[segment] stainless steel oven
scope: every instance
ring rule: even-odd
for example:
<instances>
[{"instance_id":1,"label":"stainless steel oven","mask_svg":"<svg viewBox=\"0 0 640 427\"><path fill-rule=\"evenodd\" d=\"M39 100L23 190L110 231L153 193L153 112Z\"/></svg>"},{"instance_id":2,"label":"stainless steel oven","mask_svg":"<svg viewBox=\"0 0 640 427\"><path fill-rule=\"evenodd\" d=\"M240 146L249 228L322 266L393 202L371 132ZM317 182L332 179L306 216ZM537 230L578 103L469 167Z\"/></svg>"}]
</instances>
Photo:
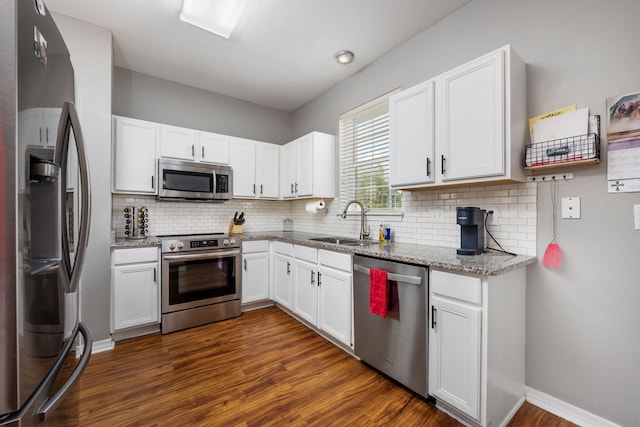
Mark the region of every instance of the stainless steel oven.
<instances>
[{"instance_id":1,"label":"stainless steel oven","mask_svg":"<svg viewBox=\"0 0 640 427\"><path fill-rule=\"evenodd\" d=\"M234 317L240 316L241 276L241 257L240 242L223 234L206 234L202 235L172 236L161 236L162 246L162 263L161 267L162 283L162 319L161 328L163 334Z\"/></svg>"}]
</instances>

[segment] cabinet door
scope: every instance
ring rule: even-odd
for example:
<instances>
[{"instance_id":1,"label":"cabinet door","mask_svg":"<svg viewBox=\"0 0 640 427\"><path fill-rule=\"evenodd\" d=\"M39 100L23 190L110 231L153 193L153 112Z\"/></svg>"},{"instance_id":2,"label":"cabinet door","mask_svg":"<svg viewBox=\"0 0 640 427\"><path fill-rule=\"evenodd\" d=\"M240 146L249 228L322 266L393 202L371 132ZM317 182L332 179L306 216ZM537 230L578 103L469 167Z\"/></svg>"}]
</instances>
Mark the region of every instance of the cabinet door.
<instances>
[{"instance_id":1,"label":"cabinet door","mask_svg":"<svg viewBox=\"0 0 640 427\"><path fill-rule=\"evenodd\" d=\"M242 288L242 296L241 301L243 304L256 301L264 300L269 298L269 252L265 253L252 253L243 255Z\"/></svg>"},{"instance_id":2,"label":"cabinet door","mask_svg":"<svg viewBox=\"0 0 640 427\"><path fill-rule=\"evenodd\" d=\"M429 340L429 393L442 400L475 419L479 420L480 387L481 329L481 308L459 303L431 294L431 317Z\"/></svg>"},{"instance_id":3,"label":"cabinet door","mask_svg":"<svg viewBox=\"0 0 640 427\"><path fill-rule=\"evenodd\" d=\"M293 311L305 320L316 326L317 287L317 279L316 264L299 259L294 259L294 276Z\"/></svg>"},{"instance_id":4,"label":"cabinet door","mask_svg":"<svg viewBox=\"0 0 640 427\"><path fill-rule=\"evenodd\" d=\"M283 198L295 198L295 171L296 169L295 164L296 160L295 153L295 143L292 142L280 147L280 196Z\"/></svg>"},{"instance_id":5,"label":"cabinet door","mask_svg":"<svg viewBox=\"0 0 640 427\"><path fill-rule=\"evenodd\" d=\"M230 150L230 138L229 136L206 132L198 132L197 155L200 161L208 163L229 164Z\"/></svg>"},{"instance_id":6,"label":"cabinet door","mask_svg":"<svg viewBox=\"0 0 640 427\"><path fill-rule=\"evenodd\" d=\"M170 126L162 125L160 128L159 142L160 150L160 156L188 160L195 160L196 156L195 150L196 142L196 133L194 130Z\"/></svg>"},{"instance_id":7,"label":"cabinet door","mask_svg":"<svg viewBox=\"0 0 640 427\"><path fill-rule=\"evenodd\" d=\"M435 171L434 145L435 141L434 82L428 81L393 96L389 99L390 125L390 185L394 186L430 183L434 181Z\"/></svg>"},{"instance_id":8,"label":"cabinet door","mask_svg":"<svg viewBox=\"0 0 640 427\"><path fill-rule=\"evenodd\" d=\"M264 198L278 198L279 184L279 146L274 144L262 143L256 143L256 191L259 197Z\"/></svg>"},{"instance_id":9,"label":"cabinet door","mask_svg":"<svg viewBox=\"0 0 640 427\"><path fill-rule=\"evenodd\" d=\"M114 151L114 193L132 193L156 194L156 124L139 120L116 117L114 121Z\"/></svg>"},{"instance_id":10,"label":"cabinet door","mask_svg":"<svg viewBox=\"0 0 640 427\"><path fill-rule=\"evenodd\" d=\"M151 323L159 322L159 289L158 285L159 271L157 263L146 263L142 264L132 264L112 267L113 293L113 331Z\"/></svg>"},{"instance_id":11,"label":"cabinet door","mask_svg":"<svg viewBox=\"0 0 640 427\"><path fill-rule=\"evenodd\" d=\"M255 178L256 156L256 146L255 141L238 138L231 138L230 145L230 165L233 169L234 174L233 191L233 196L241 198L254 198L256 195L256 182Z\"/></svg>"},{"instance_id":12,"label":"cabinet door","mask_svg":"<svg viewBox=\"0 0 640 427\"><path fill-rule=\"evenodd\" d=\"M44 122L44 133L43 135L44 145L48 147L54 148L56 144L58 128L61 114L62 110L61 108L45 108L43 112L44 116L43 118Z\"/></svg>"},{"instance_id":13,"label":"cabinet door","mask_svg":"<svg viewBox=\"0 0 640 427\"><path fill-rule=\"evenodd\" d=\"M442 75L439 81L441 85L438 89L440 103L438 125L441 131L439 140L442 144L439 162L443 181L499 175L503 174L505 169L504 161L504 116L505 112L504 101L504 51L497 51L455 69Z\"/></svg>"},{"instance_id":14,"label":"cabinet door","mask_svg":"<svg viewBox=\"0 0 640 427\"><path fill-rule=\"evenodd\" d=\"M348 346L352 344L351 337L352 299L351 295L352 287L352 274L324 266L320 266L318 270L318 287L319 291L318 300L318 327L328 333Z\"/></svg>"},{"instance_id":15,"label":"cabinet door","mask_svg":"<svg viewBox=\"0 0 640 427\"><path fill-rule=\"evenodd\" d=\"M296 140L295 155L296 159L295 163L296 167L296 179L294 185L297 198L298 197L313 196L313 168L314 164L313 153L313 134L308 134Z\"/></svg>"},{"instance_id":16,"label":"cabinet door","mask_svg":"<svg viewBox=\"0 0 640 427\"><path fill-rule=\"evenodd\" d=\"M293 308L292 307L293 262L293 258L291 256L275 253L273 259L273 281L273 298L275 302L289 309Z\"/></svg>"}]
</instances>

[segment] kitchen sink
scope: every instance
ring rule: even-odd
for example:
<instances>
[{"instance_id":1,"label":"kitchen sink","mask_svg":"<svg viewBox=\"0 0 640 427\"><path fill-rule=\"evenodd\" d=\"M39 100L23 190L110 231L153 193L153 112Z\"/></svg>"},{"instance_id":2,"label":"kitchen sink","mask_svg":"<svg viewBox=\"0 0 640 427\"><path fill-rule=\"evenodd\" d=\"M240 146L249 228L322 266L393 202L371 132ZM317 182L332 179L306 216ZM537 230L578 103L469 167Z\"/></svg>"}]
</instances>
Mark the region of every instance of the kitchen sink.
<instances>
[{"instance_id":1,"label":"kitchen sink","mask_svg":"<svg viewBox=\"0 0 640 427\"><path fill-rule=\"evenodd\" d=\"M350 238L338 237L324 237L320 238L313 238L309 240L320 242L348 246L366 246L377 243L373 241L367 240L362 240Z\"/></svg>"}]
</instances>

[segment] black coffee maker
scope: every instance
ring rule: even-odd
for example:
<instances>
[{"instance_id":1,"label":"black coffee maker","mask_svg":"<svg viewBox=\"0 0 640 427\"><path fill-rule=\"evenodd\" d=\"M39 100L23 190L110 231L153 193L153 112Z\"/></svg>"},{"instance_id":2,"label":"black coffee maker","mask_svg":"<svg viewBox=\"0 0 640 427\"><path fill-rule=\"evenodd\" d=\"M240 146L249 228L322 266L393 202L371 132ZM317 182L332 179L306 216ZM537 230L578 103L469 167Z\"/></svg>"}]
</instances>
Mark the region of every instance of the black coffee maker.
<instances>
[{"instance_id":1,"label":"black coffee maker","mask_svg":"<svg viewBox=\"0 0 640 427\"><path fill-rule=\"evenodd\" d=\"M457 254L464 255L475 255L485 252L484 235L484 221L486 210L475 207L456 207L457 224L461 226L461 247L457 250Z\"/></svg>"}]
</instances>

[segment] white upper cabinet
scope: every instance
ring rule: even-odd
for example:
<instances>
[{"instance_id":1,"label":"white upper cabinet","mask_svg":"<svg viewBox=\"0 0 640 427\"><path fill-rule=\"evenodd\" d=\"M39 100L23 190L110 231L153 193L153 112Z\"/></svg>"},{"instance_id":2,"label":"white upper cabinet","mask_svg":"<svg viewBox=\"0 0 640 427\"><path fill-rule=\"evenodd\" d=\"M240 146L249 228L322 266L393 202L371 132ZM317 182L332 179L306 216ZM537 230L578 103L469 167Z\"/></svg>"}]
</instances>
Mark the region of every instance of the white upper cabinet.
<instances>
[{"instance_id":1,"label":"white upper cabinet","mask_svg":"<svg viewBox=\"0 0 640 427\"><path fill-rule=\"evenodd\" d=\"M136 119L114 116L113 121L114 178L112 192L117 193L150 194L157 194L156 175L156 124Z\"/></svg>"},{"instance_id":2,"label":"white upper cabinet","mask_svg":"<svg viewBox=\"0 0 640 427\"><path fill-rule=\"evenodd\" d=\"M527 133L525 64L508 45L440 75L431 80L401 92L390 99L391 127L391 185L397 188L417 188L438 185L523 181L525 177L520 162ZM435 94L435 108L431 108Z\"/></svg>"},{"instance_id":3,"label":"white upper cabinet","mask_svg":"<svg viewBox=\"0 0 640 427\"><path fill-rule=\"evenodd\" d=\"M223 164L228 165L230 156L230 136L206 132L198 132L197 137L197 156L201 162Z\"/></svg>"},{"instance_id":4,"label":"white upper cabinet","mask_svg":"<svg viewBox=\"0 0 640 427\"><path fill-rule=\"evenodd\" d=\"M159 125L159 144L160 156L208 163L229 164L229 136L166 125Z\"/></svg>"},{"instance_id":5,"label":"white upper cabinet","mask_svg":"<svg viewBox=\"0 0 640 427\"><path fill-rule=\"evenodd\" d=\"M391 143L390 158L390 182L391 186L422 184L434 182L435 142L435 109L434 81L430 80L392 96L389 101Z\"/></svg>"},{"instance_id":6,"label":"white upper cabinet","mask_svg":"<svg viewBox=\"0 0 640 427\"><path fill-rule=\"evenodd\" d=\"M279 162L279 146L262 142L247 139L231 137L230 150L230 164L234 171L233 198L278 198Z\"/></svg>"},{"instance_id":7,"label":"white upper cabinet","mask_svg":"<svg viewBox=\"0 0 640 427\"><path fill-rule=\"evenodd\" d=\"M280 177L280 194L282 198L318 198L322 197L331 198L335 197L335 136L317 132L312 132L285 145L280 148L280 162L281 166Z\"/></svg>"},{"instance_id":8,"label":"white upper cabinet","mask_svg":"<svg viewBox=\"0 0 640 427\"><path fill-rule=\"evenodd\" d=\"M196 131L184 128L165 125L159 125L159 138L160 156L189 160L196 160Z\"/></svg>"}]
</instances>

